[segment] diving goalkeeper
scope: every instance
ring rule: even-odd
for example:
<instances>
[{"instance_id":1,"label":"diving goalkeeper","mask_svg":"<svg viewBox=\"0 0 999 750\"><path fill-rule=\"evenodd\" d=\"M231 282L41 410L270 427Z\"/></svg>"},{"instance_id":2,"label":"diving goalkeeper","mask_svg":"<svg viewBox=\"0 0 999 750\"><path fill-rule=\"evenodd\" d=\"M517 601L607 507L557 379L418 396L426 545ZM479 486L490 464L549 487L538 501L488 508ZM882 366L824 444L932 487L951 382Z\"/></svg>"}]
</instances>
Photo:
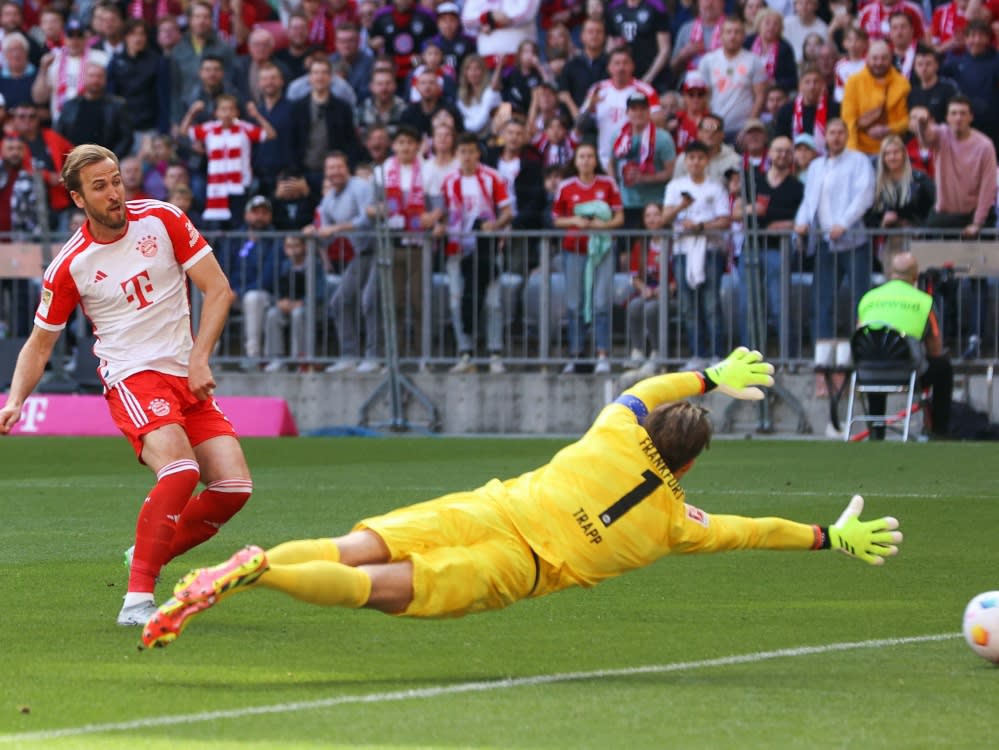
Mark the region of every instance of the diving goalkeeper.
<instances>
[{"instance_id":1,"label":"diving goalkeeper","mask_svg":"<svg viewBox=\"0 0 999 750\"><path fill-rule=\"evenodd\" d=\"M759 354L740 347L721 363L704 371L661 375L641 381L603 409L583 438L559 451L547 465L507 481L493 480L473 491L455 493L361 521L346 536L286 542L268 551L248 546L221 565L189 572L142 630L143 646L164 646L174 641L192 618L230 594L261 587L275 589L311 604L373 609L406 617L453 617L505 607L519 600L546 595L573 586L589 587L672 554L707 553L739 549L802 550L836 549L875 565L897 552L902 536L894 517L861 522L862 498L855 496L837 522L828 528L781 519L709 514L687 503L679 481L710 442L711 427L705 410L683 399L715 389L740 399L762 399L761 387L773 385L772 368Z\"/></svg>"}]
</instances>

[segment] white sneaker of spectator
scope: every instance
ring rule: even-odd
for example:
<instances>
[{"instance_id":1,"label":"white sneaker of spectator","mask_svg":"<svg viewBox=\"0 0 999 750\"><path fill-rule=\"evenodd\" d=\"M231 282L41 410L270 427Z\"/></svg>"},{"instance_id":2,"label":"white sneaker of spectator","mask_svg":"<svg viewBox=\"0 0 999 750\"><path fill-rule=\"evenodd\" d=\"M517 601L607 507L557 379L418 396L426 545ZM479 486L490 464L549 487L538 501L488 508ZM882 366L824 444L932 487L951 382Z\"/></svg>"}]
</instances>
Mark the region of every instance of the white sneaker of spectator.
<instances>
[{"instance_id":1,"label":"white sneaker of spectator","mask_svg":"<svg viewBox=\"0 0 999 750\"><path fill-rule=\"evenodd\" d=\"M576 371L576 365L575 361L569 361L562 370L562 374L574 374Z\"/></svg>"},{"instance_id":2,"label":"white sneaker of spectator","mask_svg":"<svg viewBox=\"0 0 999 750\"><path fill-rule=\"evenodd\" d=\"M340 373L349 371L354 369L357 367L357 363L354 359L344 358L330 365L326 368L326 372L331 373Z\"/></svg>"},{"instance_id":3,"label":"white sneaker of spectator","mask_svg":"<svg viewBox=\"0 0 999 750\"><path fill-rule=\"evenodd\" d=\"M607 355L599 355L594 368L594 374L600 375L603 374L609 374L611 371L611 366Z\"/></svg>"},{"instance_id":4,"label":"white sneaker of spectator","mask_svg":"<svg viewBox=\"0 0 999 750\"><path fill-rule=\"evenodd\" d=\"M449 371L450 373L455 374L470 373L476 371L476 366L472 360L470 354L465 353L460 356L458 361Z\"/></svg>"},{"instance_id":5,"label":"white sneaker of spectator","mask_svg":"<svg viewBox=\"0 0 999 750\"><path fill-rule=\"evenodd\" d=\"M506 372L506 369L501 357L499 354L494 354L490 356L489 371L492 374L502 374Z\"/></svg>"},{"instance_id":6,"label":"white sneaker of spectator","mask_svg":"<svg viewBox=\"0 0 999 750\"><path fill-rule=\"evenodd\" d=\"M629 358L625 364L625 370L637 369L637 368L641 367L645 359L643 352L639 349L635 348L631 350Z\"/></svg>"},{"instance_id":7,"label":"white sneaker of spectator","mask_svg":"<svg viewBox=\"0 0 999 750\"><path fill-rule=\"evenodd\" d=\"M283 372L285 369L287 363L282 360L278 359L271 362L264 367L264 372L268 373L272 373Z\"/></svg>"},{"instance_id":8,"label":"white sneaker of spectator","mask_svg":"<svg viewBox=\"0 0 999 750\"><path fill-rule=\"evenodd\" d=\"M381 366L377 361L365 359L356 368L356 372L360 374L375 373L381 371Z\"/></svg>"}]
</instances>

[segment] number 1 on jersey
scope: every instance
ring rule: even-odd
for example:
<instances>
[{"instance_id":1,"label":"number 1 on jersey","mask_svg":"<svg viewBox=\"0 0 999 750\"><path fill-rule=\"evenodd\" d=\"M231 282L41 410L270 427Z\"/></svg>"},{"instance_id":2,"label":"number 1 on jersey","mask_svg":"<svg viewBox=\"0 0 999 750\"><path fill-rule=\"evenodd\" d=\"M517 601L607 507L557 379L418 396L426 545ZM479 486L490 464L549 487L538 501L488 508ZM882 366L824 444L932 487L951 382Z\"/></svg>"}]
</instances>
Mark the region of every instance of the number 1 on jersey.
<instances>
[{"instance_id":1,"label":"number 1 on jersey","mask_svg":"<svg viewBox=\"0 0 999 750\"><path fill-rule=\"evenodd\" d=\"M600 519L605 527L609 526L657 489L663 483L662 479L650 470L645 470L642 475L644 481L600 513Z\"/></svg>"}]
</instances>

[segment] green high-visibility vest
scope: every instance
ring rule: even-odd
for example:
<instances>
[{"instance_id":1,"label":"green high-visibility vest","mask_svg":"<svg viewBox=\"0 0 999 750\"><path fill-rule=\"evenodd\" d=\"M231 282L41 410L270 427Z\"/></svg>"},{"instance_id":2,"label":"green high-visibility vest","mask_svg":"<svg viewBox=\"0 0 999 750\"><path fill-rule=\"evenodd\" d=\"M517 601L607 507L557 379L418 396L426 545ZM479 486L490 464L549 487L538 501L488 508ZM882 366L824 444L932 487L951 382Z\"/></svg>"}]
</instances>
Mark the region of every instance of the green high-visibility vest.
<instances>
[{"instance_id":1,"label":"green high-visibility vest","mask_svg":"<svg viewBox=\"0 0 999 750\"><path fill-rule=\"evenodd\" d=\"M858 303L857 315L860 326L879 322L921 340L932 306L932 297L903 280L892 280L867 292Z\"/></svg>"}]
</instances>

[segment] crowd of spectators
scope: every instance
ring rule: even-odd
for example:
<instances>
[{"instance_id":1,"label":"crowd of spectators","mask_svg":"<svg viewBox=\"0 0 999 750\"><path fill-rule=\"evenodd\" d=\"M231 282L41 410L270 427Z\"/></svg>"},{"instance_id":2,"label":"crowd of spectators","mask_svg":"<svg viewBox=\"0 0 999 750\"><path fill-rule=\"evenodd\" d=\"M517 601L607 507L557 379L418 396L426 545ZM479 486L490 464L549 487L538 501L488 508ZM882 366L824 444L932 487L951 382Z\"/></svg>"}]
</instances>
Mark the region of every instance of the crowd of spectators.
<instances>
[{"instance_id":1,"label":"crowd of spectators","mask_svg":"<svg viewBox=\"0 0 999 750\"><path fill-rule=\"evenodd\" d=\"M301 342L301 300L286 278L241 278L234 260L266 249L272 267L301 275L303 261L297 244L266 247L251 234L268 230L307 231L330 243L326 263L344 275L329 310L339 329L341 350L335 369L376 368L380 345L370 227L383 220L397 232L436 238L449 278L458 372L472 369L474 351L489 352L492 371L503 371L501 343L491 322L477 343L470 325L504 261L531 265L538 248L495 237L505 229L565 228L561 267L568 279L568 353L609 369L608 273L631 270L636 284L628 347L637 366L654 358L651 304L659 281L649 274L661 243L645 240L640 259L605 241L609 230L671 227L678 236L669 263L687 333L686 349L697 362L720 355L718 286L721 273L738 270L738 244L725 239L729 228L753 220L765 228L803 235L821 282L812 336L832 336L832 304L842 276L860 296L892 243L871 244L863 228L933 227L958 229L970 237L996 225L996 140L999 136L999 3L994 0L772 0L614 0L442 0L425 7L410 0L92 0L33 2L0 2L0 120L4 131L0 178L0 232L34 230L36 201L44 200L51 229L67 229L72 205L58 179L63 157L72 144L94 141L119 155L129 198L156 198L180 205L206 230L243 231L235 247L218 249L245 308L245 355L265 359L288 355L281 332L292 327L291 348ZM780 301L772 258L763 269L771 325ZM745 205L747 179L758 201Z\"/></svg>"}]
</instances>

